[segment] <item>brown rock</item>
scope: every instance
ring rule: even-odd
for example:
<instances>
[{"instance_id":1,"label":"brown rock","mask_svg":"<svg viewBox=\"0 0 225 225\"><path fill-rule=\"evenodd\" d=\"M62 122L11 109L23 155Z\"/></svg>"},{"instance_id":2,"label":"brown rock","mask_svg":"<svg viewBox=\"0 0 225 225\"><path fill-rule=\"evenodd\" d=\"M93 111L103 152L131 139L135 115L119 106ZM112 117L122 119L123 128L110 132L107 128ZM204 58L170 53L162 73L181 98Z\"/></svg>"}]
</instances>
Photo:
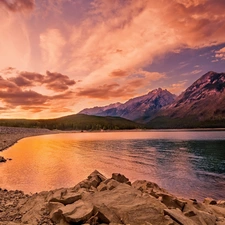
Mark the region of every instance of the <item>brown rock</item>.
<instances>
[{"instance_id":1,"label":"brown rock","mask_svg":"<svg viewBox=\"0 0 225 225\"><path fill-rule=\"evenodd\" d=\"M107 208L108 212L113 212L114 216L110 219L109 215L102 212L108 220L112 223L118 223L118 219L120 224L141 225L146 224L151 222L153 224L166 225L173 220L168 221L168 219L164 217L163 211L166 207L161 202L154 198L149 195L144 197L141 192L137 190L126 184L120 183L118 186L111 190L107 190L100 192L96 192L85 197L84 201L88 202L92 202L92 204L97 208L102 210L103 206Z\"/></svg>"},{"instance_id":2,"label":"brown rock","mask_svg":"<svg viewBox=\"0 0 225 225\"><path fill-rule=\"evenodd\" d=\"M75 192L76 193L72 192L68 192L64 195L59 196L61 197L54 197L49 200L49 202L58 202L64 204L64 205L71 204L80 199L81 199L81 194L79 194Z\"/></svg>"},{"instance_id":3,"label":"brown rock","mask_svg":"<svg viewBox=\"0 0 225 225\"><path fill-rule=\"evenodd\" d=\"M113 173L112 175L112 179L113 179L119 182L120 183L125 183L131 185L131 183L128 178L127 178L123 175L119 173Z\"/></svg>"},{"instance_id":4,"label":"brown rock","mask_svg":"<svg viewBox=\"0 0 225 225\"><path fill-rule=\"evenodd\" d=\"M91 203L85 202L81 200L79 200L74 203L60 208L59 210L58 208L58 215L61 213L65 219L65 221L69 223L73 223L84 222L91 218L92 214L93 216L94 209L93 205Z\"/></svg>"},{"instance_id":5,"label":"brown rock","mask_svg":"<svg viewBox=\"0 0 225 225\"><path fill-rule=\"evenodd\" d=\"M0 156L0 164L2 162L6 162L7 161L4 157Z\"/></svg>"},{"instance_id":6,"label":"brown rock","mask_svg":"<svg viewBox=\"0 0 225 225\"><path fill-rule=\"evenodd\" d=\"M173 196L168 194L162 193L160 193L159 196L161 196L161 202L167 206L169 208L179 208L182 212L184 208L184 207L187 202L180 200Z\"/></svg>"},{"instance_id":7,"label":"brown rock","mask_svg":"<svg viewBox=\"0 0 225 225\"><path fill-rule=\"evenodd\" d=\"M216 205L217 203L217 201L211 198L205 198L203 202L203 203L212 205Z\"/></svg>"},{"instance_id":8,"label":"brown rock","mask_svg":"<svg viewBox=\"0 0 225 225\"><path fill-rule=\"evenodd\" d=\"M184 215L180 210L174 209L164 209L164 214L167 215L168 215L174 220L178 223L182 225L195 225L195 224L192 220L185 216Z\"/></svg>"}]
</instances>

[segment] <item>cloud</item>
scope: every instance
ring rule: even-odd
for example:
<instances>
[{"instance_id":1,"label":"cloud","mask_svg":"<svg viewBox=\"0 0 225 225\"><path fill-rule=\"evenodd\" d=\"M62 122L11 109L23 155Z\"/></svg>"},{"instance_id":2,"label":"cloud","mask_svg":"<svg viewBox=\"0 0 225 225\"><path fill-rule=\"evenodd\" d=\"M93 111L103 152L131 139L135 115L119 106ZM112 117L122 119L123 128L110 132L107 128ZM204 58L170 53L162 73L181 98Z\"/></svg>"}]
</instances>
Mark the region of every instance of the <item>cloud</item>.
<instances>
[{"instance_id":1,"label":"cloud","mask_svg":"<svg viewBox=\"0 0 225 225\"><path fill-rule=\"evenodd\" d=\"M196 49L204 47L216 45L224 42L224 36L225 24L224 13L222 9L224 5L223 1L201 0L192 0L188 1L176 0L166 2L162 0L156 1L131 0L125 2L120 0L112 1L96 0L92 2L92 8L87 18L83 22L70 27L70 38L68 42L71 47L71 54L68 52L68 61L66 62L69 73L75 71L76 75L84 74L82 79L86 89L91 84L96 86L100 83L108 83L111 77L123 78L130 75L130 72L138 70L152 63L154 59L169 52L180 51L188 48L192 48Z\"/></svg>"},{"instance_id":2,"label":"cloud","mask_svg":"<svg viewBox=\"0 0 225 225\"><path fill-rule=\"evenodd\" d=\"M6 91L0 92L0 97L3 101L4 102L8 104L17 107L15 106L28 105L40 105L44 104L47 100L47 96L42 95L36 92L30 90L28 91L23 91L19 89L18 89L11 92Z\"/></svg>"},{"instance_id":3,"label":"cloud","mask_svg":"<svg viewBox=\"0 0 225 225\"><path fill-rule=\"evenodd\" d=\"M224 47L219 50L214 52L216 53L215 56L216 58L221 60L225 60L225 47Z\"/></svg>"},{"instance_id":4,"label":"cloud","mask_svg":"<svg viewBox=\"0 0 225 225\"><path fill-rule=\"evenodd\" d=\"M198 70L194 70L190 72L190 74L195 75L201 73L203 71L200 69Z\"/></svg>"},{"instance_id":5,"label":"cloud","mask_svg":"<svg viewBox=\"0 0 225 225\"><path fill-rule=\"evenodd\" d=\"M166 87L167 90L174 94L178 95L185 89L187 84L187 80L183 80L185 81L181 81L177 83L172 84L168 87Z\"/></svg>"},{"instance_id":6,"label":"cloud","mask_svg":"<svg viewBox=\"0 0 225 225\"><path fill-rule=\"evenodd\" d=\"M118 69L113 71L110 73L110 76L117 77L123 77L128 75L128 73L127 72L123 70Z\"/></svg>"},{"instance_id":7,"label":"cloud","mask_svg":"<svg viewBox=\"0 0 225 225\"><path fill-rule=\"evenodd\" d=\"M66 108L68 112L70 106L73 98L74 98L74 93L68 88L75 84L74 80L69 79L69 77L56 72L52 73L47 70L46 75L35 73L23 71L23 72L16 71L16 76L7 78L0 77L0 103L1 111L4 111L4 109L12 110L17 108L18 110L27 111L34 113L40 113L52 111L60 113L60 112L64 113ZM43 86L47 89L53 90L53 93L51 94L44 91L45 94L40 93L42 89L39 87ZM10 76L12 75L10 72ZM57 94L55 93L60 92ZM38 86L38 88L35 87Z\"/></svg>"},{"instance_id":8,"label":"cloud","mask_svg":"<svg viewBox=\"0 0 225 225\"><path fill-rule=\"evenodd\" d=\"M1 0L0 3L0 7L1 5L3 6L8 10L12 12L30 11L31 10L34 8L35 4L34 0Z\"/></svg>"},{"instance_id":9,"label":"cloud","mask_svg":"<svg viewBox=\"0 0 225 225\"><path fill-rule=\"evenodd\" d=\"M111 83L113 84L106 84L99 86L95 88L91 88L81 89L75 94L78 96L84 96L90 98L100 99L104 99L124 97L130 97L135 93L134 90L135 90L132 86L128 85L130 84L121 86L120 85L116 83Z\"/></svg>"},{"instance_id":10,"label":"cloud","mask_svg":"<svg viewBox=\"0 0 225 225\"><path fill-rule=\"evenodd\" d=\"M32 87L38 85L44 85L47 89L52 90L56 92L62 92L68 90L70 86L72 86L76 84L76 82L67 76L60 73L46 71L46 75L38 74L40 73L22 71L21 73L20 71L16 77L10 77L8 80L14 83L19 87Z\"/></svg>"}]
</instances>

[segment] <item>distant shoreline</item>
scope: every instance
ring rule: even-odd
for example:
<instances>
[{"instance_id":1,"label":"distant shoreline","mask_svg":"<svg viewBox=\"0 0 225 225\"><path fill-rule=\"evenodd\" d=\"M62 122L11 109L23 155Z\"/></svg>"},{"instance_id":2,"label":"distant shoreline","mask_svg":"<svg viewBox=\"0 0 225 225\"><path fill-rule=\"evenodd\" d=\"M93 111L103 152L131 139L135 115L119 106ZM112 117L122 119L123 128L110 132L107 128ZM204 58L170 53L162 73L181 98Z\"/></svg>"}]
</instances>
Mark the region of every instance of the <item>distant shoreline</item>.
<instances>
[{"instance_id":1,"label":"distant shoreline","mask_svg":"<svg viewBox=\"0 0 225 225\"><path fill-rule=\"evenodd\" d=\"M20 140L27 137L35 136L52 134L67 133L73 133L78 132L80 131L74 130L70 130L66 131L60 130L53 130L38 128L30 128L14 127L10 127L0 126L0 151L3 151L15 144ZM188 129L182 128L184 129L143 129L123 130L102 130L104 131L99 130L87 131L86 130L83 132L151 132L161 132L165 131L169 132L169 131L173 132L188 131L225 131L225 128L198 128Z\"/></svg>"}]
</instances>

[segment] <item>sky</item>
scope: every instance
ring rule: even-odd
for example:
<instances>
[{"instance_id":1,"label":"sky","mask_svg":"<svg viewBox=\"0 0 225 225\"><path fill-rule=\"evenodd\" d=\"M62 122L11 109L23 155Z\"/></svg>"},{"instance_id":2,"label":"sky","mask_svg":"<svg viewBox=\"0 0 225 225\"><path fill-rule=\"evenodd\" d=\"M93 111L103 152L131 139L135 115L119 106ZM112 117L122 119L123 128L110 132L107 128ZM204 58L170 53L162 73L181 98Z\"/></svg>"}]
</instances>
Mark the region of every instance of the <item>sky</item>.
<instances>
[{"instance_id":1,"label":"sky","mask_svg":"<svg viewBox=\"0 0 225 225\"><path fill-rule=\"evenodd\" d=\"M146 94L152 90L160 87L178 95L196 80L209 71L225 72L225 0L219 0L81 0L0 0L0 118L53 118L77 113L83 109L98 106L102 106L117 102L122 103L131 98Z\"/></svg>"}]
</instances>

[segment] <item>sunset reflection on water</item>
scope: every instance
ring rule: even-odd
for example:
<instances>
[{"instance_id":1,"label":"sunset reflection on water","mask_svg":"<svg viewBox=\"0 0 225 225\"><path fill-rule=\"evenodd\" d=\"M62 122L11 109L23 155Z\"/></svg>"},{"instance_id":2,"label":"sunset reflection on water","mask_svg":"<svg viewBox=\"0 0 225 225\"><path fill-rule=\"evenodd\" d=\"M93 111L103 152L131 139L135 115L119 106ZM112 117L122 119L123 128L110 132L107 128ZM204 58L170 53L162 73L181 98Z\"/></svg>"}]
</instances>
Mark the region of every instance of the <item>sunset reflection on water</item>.
<instances>
[{"instance_id":1,"label":"sunset reflection on water","mask_svg":"<svg viewBox=\"0 0 225 225\"><path fill-rule=\"evenodd\" d=\"M12 160L0 165L0 187L11 189L19 189L28 192L36 192L63 187L71 187L87 177L95 168L108 177L114 172L119 172L129 177L131 181L139 179L146 179L157 183L171 192L185 197L192 197L200 199L206 196L217 198L225 198L225 193L222 191L225 187L225 156L224 152L225 140L225 131L182 131L178 132L166 131L158 131L154 132L108 132L72 133L49 135L32 137L21 140L16 144L0 154L7 158L12 158Z\"/></svg>"}]
</instances>

